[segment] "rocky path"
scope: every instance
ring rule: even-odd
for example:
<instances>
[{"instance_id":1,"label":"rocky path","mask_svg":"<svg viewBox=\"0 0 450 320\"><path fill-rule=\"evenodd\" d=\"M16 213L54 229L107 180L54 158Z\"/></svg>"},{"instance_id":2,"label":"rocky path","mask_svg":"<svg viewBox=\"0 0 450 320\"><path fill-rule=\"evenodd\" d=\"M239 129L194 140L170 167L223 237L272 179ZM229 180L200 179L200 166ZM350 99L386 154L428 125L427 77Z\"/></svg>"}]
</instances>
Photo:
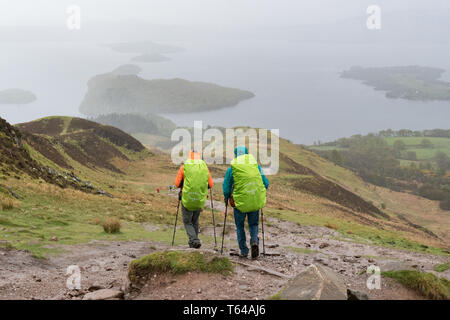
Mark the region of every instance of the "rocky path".
<instances>
[{"instance_id":1,"label":"rocky path","mask_svg":"<svg viewBox=\"0 0 450 320\"><path fill-rule=\"evenodd\" d=\"M346 283L347 287L365 293L372 299L416 299L420 297L388 279L382 279L382 288L378 290L369 290L366 286L367 275L366 270L369 265L377 265L381 270L416 269L431 273L434 265L450 261L447 257L404 251L352 242L346 239L336 240L343 236L335 231L324 227L300 226L294 223L275 220L269 220L266 227L266 256L261 256L259 260L242 259L233 255L229 258L236 262L234 275L230 276L189 274L175 277L165 276L157 276L134 298L143 299L265 299L278 292L287 282L289 278L294 276L311 264L319 264L327 266L342 276ZM103 242L93 241L88 244L73 246L60 246L64 253L44 259L36 259L25 252L13 250L0 249L0 299L82 299L87 292L105 288L122 290L128 266L133 259L155 251L171 249L167 244L147 242ZM81 278L81 290L71 290L66 287L67 280L70 276L66 271L71 264L79 267ZM234 226L230 220L225 237L225 254L237 253L236 235ZM201 233L213 235L212 226L204 226ZM213 244L205 244L202 250L213 250ZM450 279L449 270L438 275ZM184 245L178 249L187 249ZM273 272L264 272L264 268Z\"/></svg>"}]
</instances>

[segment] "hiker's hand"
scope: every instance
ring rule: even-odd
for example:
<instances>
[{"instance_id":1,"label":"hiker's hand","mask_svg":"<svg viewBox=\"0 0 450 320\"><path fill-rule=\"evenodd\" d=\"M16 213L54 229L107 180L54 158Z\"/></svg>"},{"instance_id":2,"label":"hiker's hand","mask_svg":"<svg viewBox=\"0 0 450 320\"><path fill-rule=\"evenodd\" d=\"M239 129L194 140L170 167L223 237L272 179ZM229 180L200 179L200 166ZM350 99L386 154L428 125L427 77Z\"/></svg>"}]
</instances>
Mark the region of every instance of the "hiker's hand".
<instances>
[{"instance_id":1,"label":"hiker's hand","mask_svg":"<svg viewBox=\"0 0 450 320\"><path fill-rule=\"evenodd\" d=\"M181 190L178 194L178 199L181 200L182 198L182 194Z\"/></svg>"},{"instance_id":2,"label":"hiker's hand","mask_svg":"<svg viewBox=\"0 0 450 320\"><path fill-rule=\"evenodd\" d=\"M228 198L224 198L224 202L226 206L228 202Z\"/></svg>"}]
</instances>

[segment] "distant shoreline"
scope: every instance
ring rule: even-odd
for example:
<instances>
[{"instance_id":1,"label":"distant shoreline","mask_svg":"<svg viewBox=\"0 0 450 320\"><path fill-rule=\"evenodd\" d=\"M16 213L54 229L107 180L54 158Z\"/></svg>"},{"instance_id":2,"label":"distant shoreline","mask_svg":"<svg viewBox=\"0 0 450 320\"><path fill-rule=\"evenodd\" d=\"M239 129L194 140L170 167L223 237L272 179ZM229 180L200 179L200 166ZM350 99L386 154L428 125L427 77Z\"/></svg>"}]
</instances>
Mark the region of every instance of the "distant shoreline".
<instances>
[{"instance_id":1,"label":"distant shoreline","mask_svg":"<svg viewBox=\"0 0 450 320\"><path fill-rule=\"evenodd\" d=\"M340 76L343 78L359 80L364 84L373 88L378 91L384 91L386 98L397 99L402 99L414 101L450 101L450 82L439 80L445 71L444 69L418 66L402 66L374 68L365 68L357 66L353 66L348 70L342 72Z\"/></svg>"}]
</instances>

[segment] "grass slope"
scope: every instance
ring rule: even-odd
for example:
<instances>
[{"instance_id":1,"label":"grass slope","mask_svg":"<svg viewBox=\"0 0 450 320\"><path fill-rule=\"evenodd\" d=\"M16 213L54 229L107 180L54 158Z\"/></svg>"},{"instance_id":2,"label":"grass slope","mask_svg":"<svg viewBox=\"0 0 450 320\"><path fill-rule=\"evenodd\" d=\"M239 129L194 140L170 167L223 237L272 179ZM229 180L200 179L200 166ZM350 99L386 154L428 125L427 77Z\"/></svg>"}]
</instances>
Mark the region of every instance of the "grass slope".
<instances>
[{"instance_id":1,"label":"grass slope","mask_svg":"<svg viewBox=\"0 0 450 320\"><path fill-rule=\"evenodd\" d=\"M450 262L446 262L448 263L440 264L435 266L434 269L437 272L444 272L449 269L450 269Z\"/></svg>"},{"instance_id":2,"label":"grass slope","mask_svg":"<svg viewBox=\"0 0 450 320\"><path fill-rule=\"evenodd\" d=\"M429 273L425 273L417 271L401 270L399 271L392 271L382 272L382 275L396 280L406 287L412 289L416 291L425 297L429 299L440 300L450 300L450 281L443 278L439 278L434 275Z\"/></svg>"},{"instance_id":3,"label":"grass slope","mask_svg":"<svg viewBox=\"0 0 450 320\"><path fill-rule=\"evenodd\" d=\"M96 123L85 119L68 117L48 117L15 126L25 133L25 140L28 145L29 151L39 158L40 161L53 163L58 166L69 170L73 169L73 164L68 164L74 160L84 166L95 169L99 168L117 172L121 171L111 162L115 159L129 160L149 155L148 150L137 140L119 129L109 126ZM36 152L42 155L36 155Z\"/></svg>"},{"instance_id":4,"label":"grass slope","mask_svg":"<svg viewBox=\"0 0 450 320\"><path fill-rule=\"evenodd\" d=\"M450 239L450 221L448 218L448 212L441 209L438 201L434 201L410 194L406 193L393 191L389 189L372 185L365 182L352 171L333 164L321 158L311 151L305 150L299 150L300 147L295 146L291 147L287 146L291 151L292 157L302 163L313 168L319 173L342 185L367 200L380 207L384 206L387 207L383 211L393 216L401 216L414 223L422 226L432 231L448 242ZM426 152L433 151L432 157L439 150L447 152L447 143L450 143L450 139L444 138L428 138L426 139L430 139L437 149L420 149ZM384 138L393 144L395 140L400 140L404 141L408 148L412 147L416 148L416 144L421 142L423 138L409 137ZM315 149L322 148L321 146L316 146Z\"/></svg>"}]
</instances>

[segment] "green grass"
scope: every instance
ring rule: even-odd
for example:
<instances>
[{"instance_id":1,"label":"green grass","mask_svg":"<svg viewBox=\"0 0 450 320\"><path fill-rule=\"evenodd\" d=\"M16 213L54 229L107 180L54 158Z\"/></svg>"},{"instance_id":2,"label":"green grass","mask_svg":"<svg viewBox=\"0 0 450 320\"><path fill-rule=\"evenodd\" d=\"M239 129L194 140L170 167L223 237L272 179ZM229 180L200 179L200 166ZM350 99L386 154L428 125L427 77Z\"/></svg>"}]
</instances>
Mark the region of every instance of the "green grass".
<instances>
[{"instance_id":1,"label":"green grass","mask_svg":"<svg viewBox=\"0 0 450 320\"><path fill-rule=\"evenodd\" d=\"M417 160L428 160L433 158L436 154L439 151L443 152L449 156L450 156L450 139L442 137L389 137L385 139L389 145L393 145L396 140L401 140L406 146L406 151L412 151L416 152ZM427 139L433 144L433 148L424 148L421 146L421 142L423 139Z\"/></svg>"},{"instance_id":2,"label":"green grass","mask_svg":"<svg viewBox=\"0 0 450 320\"><path fill-rule=\"evenodd\" d=\"M225 257L220 257L213 255L200 252L162 251L164 252L156 252L135 260L130 263L129 271L128 275L131 281L135 282L139 280L139 278L158 273L164 273L181 274L189 272L217 273L225 275L232 273L233 265L229 259Z\"/></svg>"},{"instance_id":3,"label":"green grass","mask_svg":"<svg viewBox=\"0 0 450 320\"><path fill-rule=\"evenodd\" d=\"M408 151L412 151L416 152L417 159L420 160L429 160L434 158L439 151L444 153L448 156L450 156L450 148L423 148L409 148L405 149Z\"/></svg>"},{"instance_id":4,"label":"green grass","mask_svg":"<svg viewBox=\"0 0 450 320\"><path fill-rule=\"evenodd\" d=\"M434 266L434 270L437 272L443 272L449 269L450 269L450 262L446 262L448 263L441 264Z\"/></svg>"},{"instance_id":5,"label":"green grass","mask_svg":"<svg viewBox=\"0 0 450 320\"><path fill-rule=\"evenodd\" d=\"M416 152L417 160L430 160L440 151L450 156L450 138L438 137L387 137L383 139L385 139L388 145L392 146L395 141L399 140L403 142L406 147L406 151L412 151ZM307 148L311 150L324 151L330 151L332 150L343 151L347 149L335 146L310 146ZM421 146L422 139L427 139L433 144L433 148L425 148Z\"/></svg>"},{"instance_id":6,"label":"green grass","mask_svg":"<svg viewBox=\"0 0 450 320\"><path fill-rule=\"evenodd\" d=\"M394 232L360 224L354 222L341 219L324 216L317 214L311 214L301 213L285 210L281 210L269 209L265 209L265 214L269 217L277 218L282 220L295 222L302 225L321 226L326 227L328 224L337 227L337 231L347 238L357 242L371 244L405 250L442 255L449 255L448 252L443 249L423 245L414 241L406 239Z\"/></svg>"},{"instance_id":7,"label":"green grass","mask_svg":"<svg viewBox=\"0 0 450 320\"><path fill-rule=\"evenodd\" d=\"M269 300L281 300L281 292L279 292L275 294L270 297L269 296Z\"/></svg>"},{"instance_id":8,"label":"green grass","mask_svg":"<svg viewBox=\"0 0 450 320\"><path fill-rule=\"evenodd\" d=\"M446 300L450 299L450 281L445 279L436 277L434 274L427 273L423 273L418 271L402 270L400 271L392 271L382 272L382 275L396 280L406 287L410 289L414 290L426 298L436 300Z\"/></svg>"},{"instance_id":9,"label":"green grass","mask_svg":"<svg viewBox=\"0 0 450 320\"><path fill-rule=\"evenodd\" d=\"M74 191L55 188L52 192L29 189L24 186L14 190L21 195L21 206L7 211L0 211L0 240L7 241L9 245L17 249L30 251L34 256L41 258L60 251L57 246L86 243L94 239L110 241L146 240L169 244L172 240L172 226L175 219L176 208L170 212L162 211L149 206L119 199L112 199L96 195L88 195ZM120 219L122 227L119 233L112 234L104 232L101 222L106 218ZM179 229L176 234L175 245L183 245L187 243L186 231ZM159 230L149 231L144 228L143 222L158 226ZM205 243L211 243L214 237L201 235L200 239ZM57 237L59 241L51 241L51 237ZM202 219L209 219L209 215L205 215Z\"/></svg>"}]
</instances>

